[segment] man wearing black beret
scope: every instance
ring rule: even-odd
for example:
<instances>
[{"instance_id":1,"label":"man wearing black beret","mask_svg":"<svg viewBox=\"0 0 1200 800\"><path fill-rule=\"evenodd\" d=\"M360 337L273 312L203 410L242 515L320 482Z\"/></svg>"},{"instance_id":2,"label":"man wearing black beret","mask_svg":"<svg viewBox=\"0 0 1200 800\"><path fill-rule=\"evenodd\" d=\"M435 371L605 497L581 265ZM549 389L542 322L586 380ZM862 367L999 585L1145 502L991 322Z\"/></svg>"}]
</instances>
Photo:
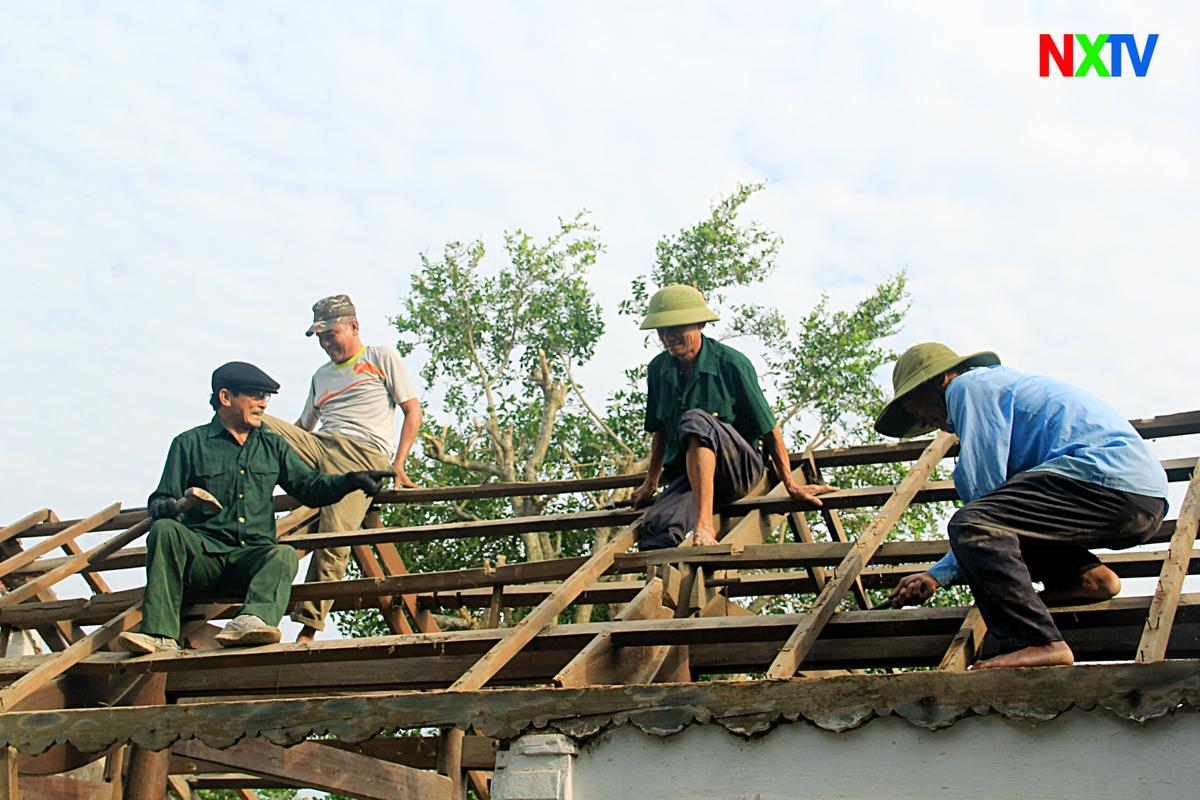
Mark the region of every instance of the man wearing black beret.
<instances>
[{"instance_id":1,"label":"man wearing black beret","mask_svg":"<svg viewBox=\"0 0 1200 800\"><path fill-rule=\"evenodd\" d=\"M325 475L308 467L278 435L260 427L268 399L280 386L255 365L232 361L213 371L210 403L216 413L210 422L177 435L171 444L158 488L149 496L148 509L153 521L147 541L147 581L140 632L123 632L118 641L126 651L144 653L179 649L180 609L187 586L244 593L244 605L216 638L224 647L277 643L281 637L277 626L286 608L298 560L294 548L276 543L272 492L276 483L305 505L316 507L329 504L358 489L375 496L391 471L364 471ZM188 489L201 489L213 498L205 505L183 501Z\"/></svg>"}]
</instances>

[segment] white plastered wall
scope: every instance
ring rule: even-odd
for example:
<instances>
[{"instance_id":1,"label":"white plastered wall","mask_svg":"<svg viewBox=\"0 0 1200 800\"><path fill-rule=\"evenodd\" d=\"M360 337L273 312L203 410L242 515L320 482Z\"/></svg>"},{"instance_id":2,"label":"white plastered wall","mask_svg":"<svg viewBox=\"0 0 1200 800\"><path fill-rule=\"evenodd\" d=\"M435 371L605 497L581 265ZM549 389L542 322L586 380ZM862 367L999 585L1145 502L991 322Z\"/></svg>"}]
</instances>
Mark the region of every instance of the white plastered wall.
<instances>
[{"instance_id":1,"label":"white plastered wall","mask_svg":"<svg viewBox=\"0 0 1200 800\"><path fill-rule=\"evenodd\" d=\"M805 723L782 724L760 739L746 740L714 725L695 725L671 737L650 736L628 725L578 745L566 737L543 735L516 740L500 759L493 796L497 800L672 800L701 797L734 800L930 798L1085 798L1095 800L1200 798L1200 761L1195 754L1200 735L1200 714L1180 713L1142 725L1101 712L1072 712L1038 725L994 715L966 718L945 729L931 732L894 717L878 719L850 732L832 733Z\"/></svg>"}]
</instances>

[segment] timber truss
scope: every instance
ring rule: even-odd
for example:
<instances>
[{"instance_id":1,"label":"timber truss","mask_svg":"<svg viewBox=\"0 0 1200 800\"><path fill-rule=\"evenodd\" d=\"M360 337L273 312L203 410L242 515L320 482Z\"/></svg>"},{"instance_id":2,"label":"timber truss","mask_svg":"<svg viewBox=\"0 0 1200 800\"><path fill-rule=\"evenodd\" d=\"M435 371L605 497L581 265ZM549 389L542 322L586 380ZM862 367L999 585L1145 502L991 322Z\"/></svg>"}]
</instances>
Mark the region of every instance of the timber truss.
<instances>
[{"instance_id":1,"label":"timber truss","mask_svg":"<svg viewBox=\"0 0 1200 800\"><path fill-rule=\"evenodd\" d=\"M549 725L585 737L603 727L596 719L678 719L681 708L697 719L777 719L790 703L811 719L864 718L837 698L872 695L853 708L910 710L939 690L969 710L974 686L978 697L1019 693L1024 676L966 672L988 643L982 619L970 606L873 610L869 589L886 589L944 555L946 540L898 541L888 536L911 504L957 499L951 482L931 479L938 464L956 453L955 437L943 433L930 440L816 451L792 462L797 480L820 481L824 470L861 464L910 464L899 484L842 490L824 496L821 509L803 505L766 480L748 496L722 509L719 545L633 553L639 511L620 509L349 532L301 534L316 513L280 496L279 538L301 549L349 545L365 578L340 582L297 584L291 599L333 598L336 609L378 608L392 633L387 636L229 650L215 647L213 620L229 617L237 597L192 598L183 615L187 652L134 656L111 651L115 638L140 622L142 589L112 591L102 573L144 566L146 550L132 546L150 527L144 511L112 505L82 519L62 520L45 508L0 529L0 640L35 629L53 653L0 659L0 798L160 798L166 789L185 800L198 788L230 788L250 799L262 787L310 787L362 798L487 798L496 741ZM1131 662L1152 687L1165 665L1138 667L1137 663L1200 658L1200 595L1182 594L1184 576L1200 569L1192 557L1200 506L1200 480L1192 478L1195 458L1162 462L1171 481L1190 481L1178 518L1166 521L1148 548L1101 556L1122 577L1158 577L1154 596L1120 597L1106 603L1054 609L1055 619L1080 662ZM599 528L617 531L588 557L409 574L397 543ZM413 503L617 489L641 483L637 476L388 492L380 503ZM1133 421L1146 439L1200 433L1200 411ZM556 624L574 604L610 604L621 609L608 623ZM482 628L440 631L436 612L463 608L487 609ZM812 596L802 613L752 613L745 605L755 598ZM1170 676L1194 702L1196 665L1180 662ZM59 599L54 589L74 575L86 582L91 596ZM1067 673L1097 684L1089 697L1103 695L1104 666ZM842 510L873 509L861 531L846 530ZM85 550L78 537L99 530L116 534ZM1053 679L1042 701L1051 703L1071 679ZM819 515L829 540L817 541L809 522ZM875 675L918 667L936 670Z\"/></svg>"}]
</instances>

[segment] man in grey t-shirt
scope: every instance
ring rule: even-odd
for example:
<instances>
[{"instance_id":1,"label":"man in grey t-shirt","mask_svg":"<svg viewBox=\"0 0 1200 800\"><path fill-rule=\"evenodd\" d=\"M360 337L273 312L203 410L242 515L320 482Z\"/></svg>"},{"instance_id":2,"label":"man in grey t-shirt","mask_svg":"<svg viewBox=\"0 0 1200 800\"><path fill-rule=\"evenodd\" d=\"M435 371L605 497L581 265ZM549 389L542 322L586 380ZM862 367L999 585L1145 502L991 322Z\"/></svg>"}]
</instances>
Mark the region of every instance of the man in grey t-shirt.
<instances>
[{"instance_id":1,"label":"man in grey t-shirt","mask_svg":"<svg viewBox=\"0 0 1200 800\"><path fill-rule=\"evenodd\" d=\"M346 294L323 298L313 306L314 320L306 335L315 336L331 360L316 370L303 411L294 425L270 416L264 420L308 463L324 472L393 469L396 486L415 488L405 471L405 463L422 421L421 406L400 356L394 348L364 345L360 338L356 309ZM318 532L359 530L371 500L361 492L354 492L336 504L321 508ZM350 547L314 550L306 581L333 581L343 579L349 561ZM304 626L297 640L311 640L321 628L333 601L306 602L290 617ZM392 457L395 411L398 406L404 416L398 447Z\"/></svg>"}]
</instances>

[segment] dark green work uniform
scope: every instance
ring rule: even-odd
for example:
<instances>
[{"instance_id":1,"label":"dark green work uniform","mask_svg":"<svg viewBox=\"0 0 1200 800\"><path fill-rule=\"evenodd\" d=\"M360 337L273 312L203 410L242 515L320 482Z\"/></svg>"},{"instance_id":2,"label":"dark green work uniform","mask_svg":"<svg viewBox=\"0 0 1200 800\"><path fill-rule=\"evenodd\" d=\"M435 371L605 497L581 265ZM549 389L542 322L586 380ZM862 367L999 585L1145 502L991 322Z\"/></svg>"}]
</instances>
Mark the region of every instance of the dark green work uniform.
<instances>
[{"instance_id":1,"label":"dark green work uniform","mask_svg":"<svg viewBox=\"0 0 1200 800\"><path fill-rule=\"evenodd\" d=\"M277 544L272 493L277 484L302 503L314 507L332 503L354 490L347 475L318 473L306 465L276 433L254 428L240 446L216 416L207 424L186 431L172 440L160 483L148 500L182 497L186 488L204 488L222 504L222 510L213 516L196 509L185 512L179 521L161 518L152 524L147 542L147 576L141 633L178 639L180 631L180 611L185 585L245 593L245 602L238 614L251 614L276 627L285 611L298 561L294 548Z\"/></svg>"},{"instance_id":2,"label":"dark green work uniform","mask_svg":"<svg viewBox=\"0 0 1200 800\"><path fill-rule=\"evenodd\" d=\"M760 448L762 437L775 427L776 419L760 387L754 367L741 352L702 335L702 345L691 374L685 378L678 360L665 351L654 358L648 367L645 430L652 433L665 431L667 439L662 476L671 482L640 521L639 547L644 550L676 546L695 525L698 512L686 472L687 439L691 437L715 453L714 504L719 506L744 496L760 478L764 469Z\"/></svg>"}]
</instances>

